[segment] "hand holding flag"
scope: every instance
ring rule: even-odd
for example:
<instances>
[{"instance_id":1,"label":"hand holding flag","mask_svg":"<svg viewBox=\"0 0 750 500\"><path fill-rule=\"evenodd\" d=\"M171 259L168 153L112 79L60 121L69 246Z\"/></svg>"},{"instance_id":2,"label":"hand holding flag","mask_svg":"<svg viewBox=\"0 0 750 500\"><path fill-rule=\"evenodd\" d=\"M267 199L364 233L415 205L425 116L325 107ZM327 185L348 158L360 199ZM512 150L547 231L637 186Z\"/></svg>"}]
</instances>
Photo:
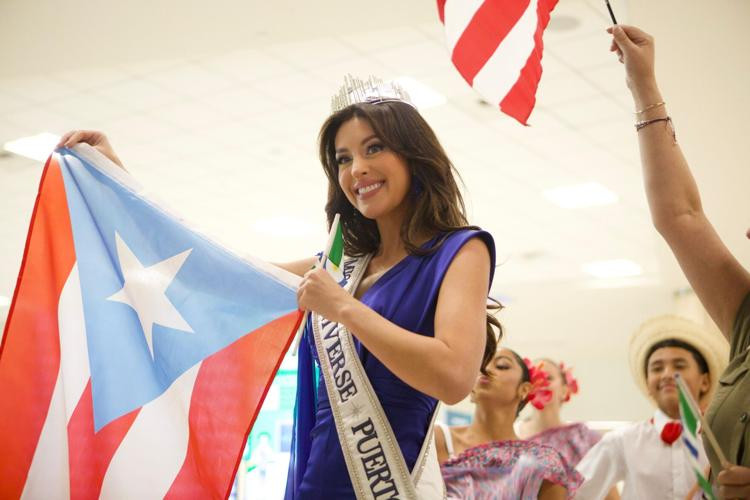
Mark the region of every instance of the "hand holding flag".
<instances>
[{"instance_id":1,"label":"hand holding flag","mask_svg":"<svg viewBox=\"0 0 750 500\"><path fill-rule=\"evenodd\" d=\"M678 385L680 416L683 428L682 438L688 457L696 476L697 481L707 498L715 500L711 485L704 473L698 461L699 455L698 437L697 428L700 421L702 433L707 437L709 443L722 465L722 469L728 469L731 465L727 460L717 442L715 437L706 422L698 406L684 381L679 374L675 374L675 379Z\"/></svg>"},{"instance_id":2,"label":"hand holding flag","mask_svg":"<svg viewBox=\"0 0 750 500\"><path fill-rule=\"evenodd\" d=\"M336 214L329 230L329 237L324 251L320 256L317 263L313 267L311 271L321 268L326 270L338 284L344 280L343 271L341 268L343 258L344 246L342 229L340 223L340 214ZM296 354L298 351L302 333L309 317L309 311L305 310L304 315L297 332L293 353Z\"/></svg>"},{"instance_id":3,"label":"hand holding flag","mask_svg":"<svg viewBox=\"0 0 750 500\"><path fill-rule=\"evenodd\" d=\"M746 498L750 497L750 468L736 465L731 465L730 467L723 470L717 475L717 481L720 486L720 495L725 499Z\"/></svg>"}]
</instances>

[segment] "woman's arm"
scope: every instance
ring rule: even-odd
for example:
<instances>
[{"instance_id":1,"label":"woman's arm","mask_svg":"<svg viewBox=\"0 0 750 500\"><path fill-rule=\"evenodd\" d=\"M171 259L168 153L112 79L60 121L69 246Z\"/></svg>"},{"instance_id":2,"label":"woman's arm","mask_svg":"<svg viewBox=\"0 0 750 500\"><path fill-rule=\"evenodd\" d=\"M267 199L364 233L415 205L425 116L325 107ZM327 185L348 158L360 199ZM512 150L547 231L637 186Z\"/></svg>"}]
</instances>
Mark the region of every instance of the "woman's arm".
<instances>
[{"instance_id":1,"label":"woman's arm","mask_svg":"<svg viewBox=\"0 0 750 500\"><path fill-rule=\"evenodd\" d=\"M565 500L567 497L567 490L561 485L544 480L539 490L538 500Z\"/></svg>"},{"instance_id":2,"label":"woman's arm","mask_svg":"<svg viewBox=\"0 0 750 500\"><path fill-rule=\"evenodd\" d=\"M302 277L306 273L311 270L318 260L316 256L307 258L295 261L283 263L272 263L272 264L298 276Z\"/></svg>"},{"instance_id":3,"label":"woman's arm","mask_svg":"<svg viewBox=\"0 0 750 500\"><path fill-rule=\"evenodd\" d=\"M56 147L65 147L70 148L79 143L85 143L89 144L124 170L126 170L121 161L115 152L105 134L99 131L79 130L66 132L62 137ZM302 276L311 269L318 259L315 256L301 260L284 263L274 263L274 265L299 276Z\"/></svg>"},{"instance_id":4,"label":"woman's arm","mask_svg":"<svg viewBox=\"0 0 750 500\"><path fill-rule=\"evenodd\" d=\"M726 247L705 215L697 186L679 146L675 141L670 122L656 122L641 129L638 134L645 188L654 225L670 246L688 280L707 311L725 335L730 336L738 308L750 289L750 274L743 268ZM633 96L636 110L643 110L654 105L636 118L641 121L668 116L665 105L656 105L663 102L654 74L654 45L652 37L635 27L621 26L609 30L614 36L613 50L617 52L626 68L628 86Z\"/></svg>"},{"instance_id":5,"label":"woman's arm","mask_svg":"<svg viewBox=\"0 0 750 500\"><path fill-rule=\"evenodd\" d=\"M398 326L380 315L341 289L324 269L307 272L298 292L299 308L315 311L332 321L344 324L364 345L376 357L399 378L417 390L450 404L458 403L469 393L479 373L486 336L486 304L489 285L490 257L486 244L474 237L460 249L448 269L440 288L434 321L435 327L435 338L416 334Z\"/></svg>"},{"instance_id":6,"label":"woman's arm","mask_svg":"<svg viewBox=\"0 0 750 500\"><path fill-rule=\"evenodd\" d=\"M105 134L98 131L78 130L68 132L62 136L56 148L65 147L70 148L79 143L87 143L93 147L124 170L126 170L123 164L113 149Z\"/></svg>"},{"instance_id":7,"label":"woman's arm","mask_svg":"<svg viewBox=\"0 0 750 500\"><path fill-rule=\"evenodd\" d=\"M435 443L437 455L438 463L443 464L449 457L444 434L444 430L442 426L435 425L434 427ZM449 428L446 432L450 432Z\"/></svg>"}]
</instances>

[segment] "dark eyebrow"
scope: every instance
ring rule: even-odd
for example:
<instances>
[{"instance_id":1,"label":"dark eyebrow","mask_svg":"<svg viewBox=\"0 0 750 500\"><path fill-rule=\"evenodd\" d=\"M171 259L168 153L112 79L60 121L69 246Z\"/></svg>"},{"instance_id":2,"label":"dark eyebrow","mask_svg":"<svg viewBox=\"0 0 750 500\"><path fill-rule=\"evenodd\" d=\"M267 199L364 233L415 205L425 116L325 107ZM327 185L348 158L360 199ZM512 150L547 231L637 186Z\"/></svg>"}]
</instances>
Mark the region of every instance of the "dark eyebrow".
<instances>
[{"instance_id":1,"label":"dark eyebrow","mask_svg":"<svg viewBox=\"0 0 750 500\"><path fill-rule=\"evenodd\" d=\"M654 364L665 363L669 362L673 363L682 362L687 362L688 358L684 356L679 356L666 360L658 359L650 362L649 365L650 366Z\"/></svg>"},{"instance_id":2,"label":"dark eyebrow","mask_svg":"<svg viewBox=\"0 0 750 500\"><path fill-rule=\"evenodd\" d=\"M504 359L511 362L513 361L509 356L505 355L499 355L492 361L499 361L500 359Z\"/></svg>"},{"instance_id":3,"label":"dark eyebrow","mask_svg":"<svg viewBox=\"0 0 750 500\"><path fill-rule=\"evenodd\" d=\"M363 145L372 139L378 137L377 134L371 134L371 135L365 138L361 141L362 146ZM335 153L341 153L346 152L349 150L346 148L339 148L335 150Z\"/></svg>"}]
</instances>

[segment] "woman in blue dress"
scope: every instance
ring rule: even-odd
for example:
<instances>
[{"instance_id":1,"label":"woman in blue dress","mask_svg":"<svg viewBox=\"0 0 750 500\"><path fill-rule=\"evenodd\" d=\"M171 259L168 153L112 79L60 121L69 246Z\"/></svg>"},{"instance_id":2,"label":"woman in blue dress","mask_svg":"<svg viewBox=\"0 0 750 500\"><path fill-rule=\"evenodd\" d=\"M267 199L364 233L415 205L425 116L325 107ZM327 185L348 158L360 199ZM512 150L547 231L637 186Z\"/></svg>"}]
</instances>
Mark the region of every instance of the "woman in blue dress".
<instances>
[{"instance_id":1,"label":"woman in blue dress","mask_svg":"<svg viewBox=\"0 0 750 500\"><path fill-rule=\"evenodd\" d=\"M494 268L494 242L489 234L469 225L452 165L430 127L402 92L374 85L363 99L351 99L327 119L320 132L320 158L329 183L326 212L329 223L340 213L346 256L373 255L354 294L346 293L324 269L311 270L315 257L280 266L303 277L298 293L299 307L345 326L355 337L359 358L391 426L408 468L413 468L430 428L431 418L439 400L453 405L470 393L478 373L495 352L495 341L485 309ZM323 381L316 385L309 379L314 349L305 341L299 353L301 366L292 460L286 498L321 499L346 499L356 496L345 463ZM119 164L103 133L79 132L62 138L68 148L77 142L88 142ZM345 88L344 96L362 95Z\"/></svg>"}]
</instances>

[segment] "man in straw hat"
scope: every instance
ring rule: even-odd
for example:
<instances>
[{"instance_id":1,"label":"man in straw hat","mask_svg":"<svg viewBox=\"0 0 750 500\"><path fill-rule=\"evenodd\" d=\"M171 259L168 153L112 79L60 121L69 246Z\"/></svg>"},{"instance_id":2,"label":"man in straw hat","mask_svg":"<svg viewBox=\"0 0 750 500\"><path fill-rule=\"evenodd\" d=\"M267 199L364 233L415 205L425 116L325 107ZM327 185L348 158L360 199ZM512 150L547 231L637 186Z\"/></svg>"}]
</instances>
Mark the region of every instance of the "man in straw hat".
<instances>
[{"instance_id":1,"label":"man in straw hat","mask_svg":"<svg viewBox=\"0 0 750 500\"><path fill-rule=\"evenodd\" d=\"M718 332L713 332L686 319L666 314L647 321L630 338L629 361L632 374L639 388L657 407L652 418L606 434L600 442L589 450L577 467L586 480L580 489L577 498L586 500L603 498L614 484L624 479L623 499L683 499L690 492L696 481L680 436L681 432L678 391L674 375L679 373L697 402L704 410L716 389L718 376L727 365L728 345ZM700 458L703 468L708 465L704 450L700 449Z\"/></svg>"}]
</instances>

